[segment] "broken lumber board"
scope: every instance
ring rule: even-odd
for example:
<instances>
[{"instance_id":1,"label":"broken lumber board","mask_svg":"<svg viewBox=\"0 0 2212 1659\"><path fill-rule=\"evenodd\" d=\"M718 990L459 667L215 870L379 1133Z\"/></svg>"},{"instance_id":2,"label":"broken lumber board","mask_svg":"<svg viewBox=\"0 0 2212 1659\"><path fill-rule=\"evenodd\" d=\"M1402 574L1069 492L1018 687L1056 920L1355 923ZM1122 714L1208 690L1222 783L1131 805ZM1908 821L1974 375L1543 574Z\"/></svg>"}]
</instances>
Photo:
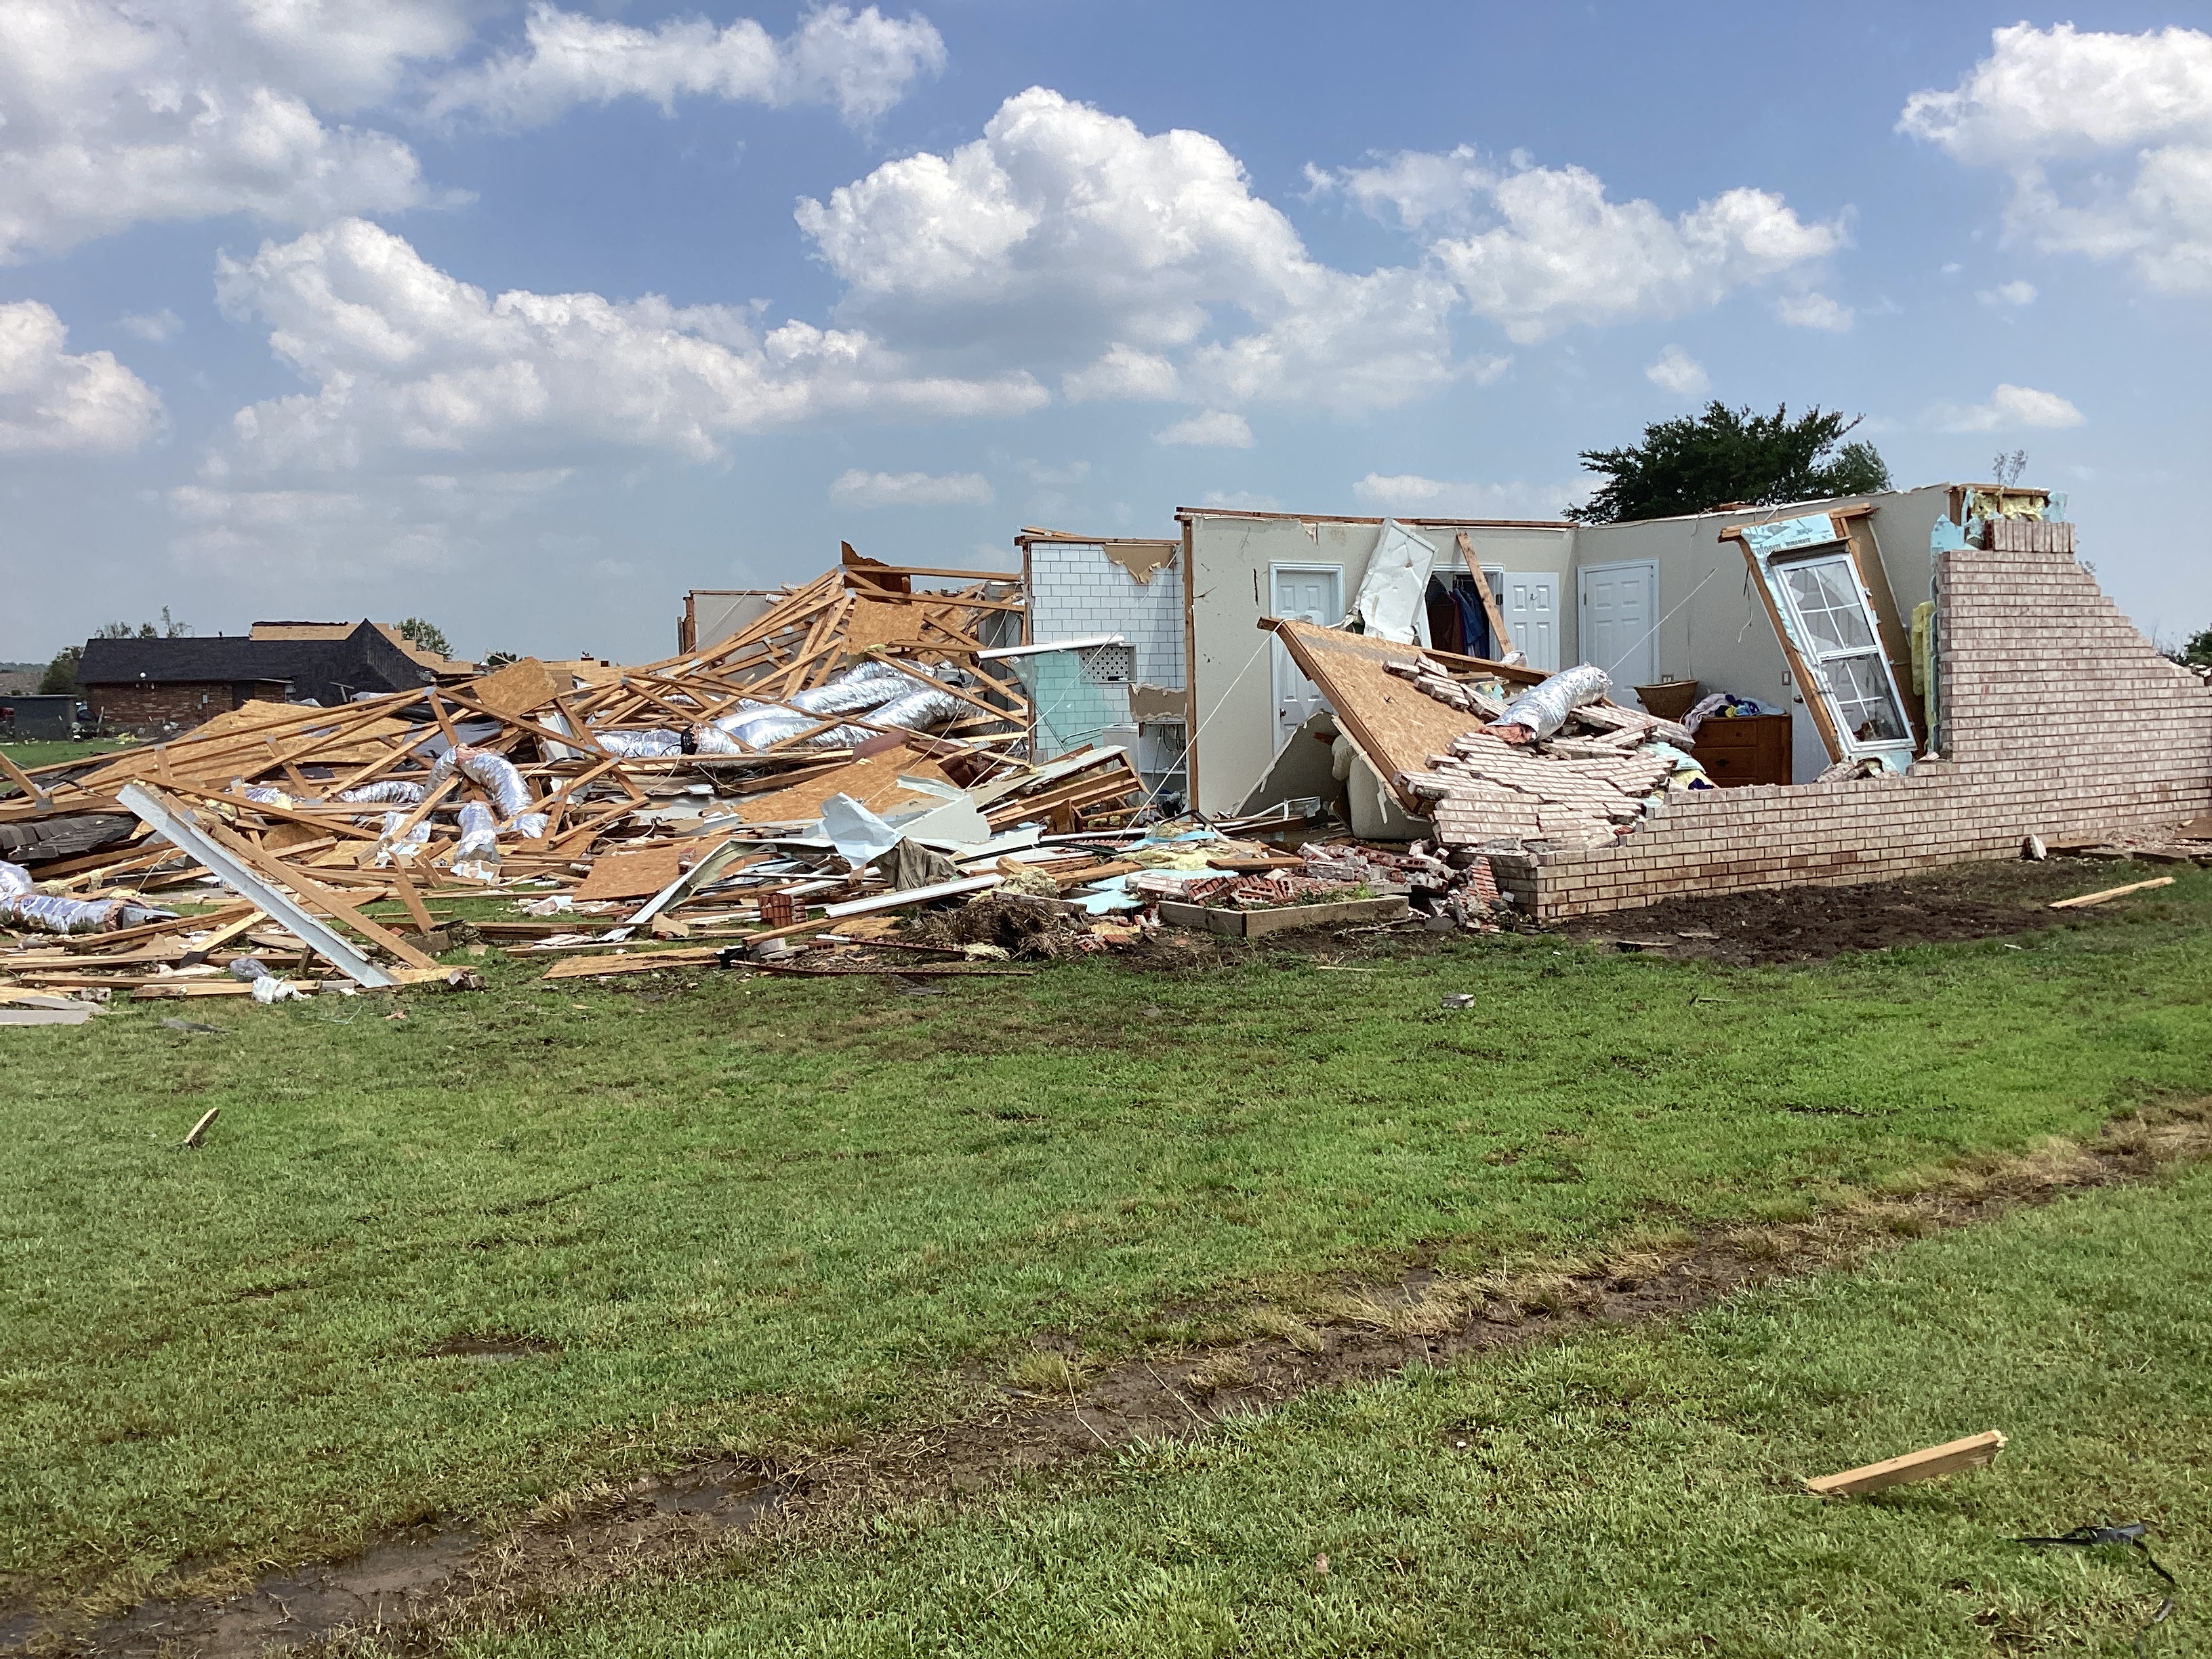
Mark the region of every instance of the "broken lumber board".
<instances>
[{"instance_id":1,"label":"broken lumber board","mask_svg":"<svg viewBox=\"0 0 2212 1659\"><path fill-rule=\"evenodd\" d=\"M439 931L436 921L424 904L421 895L404 870L395 866L391 873L392 886L398 898L420 932L426 938Z\"/></svg>"},{"instance_id":2,"label":"broken lumber board","mask_svg":"<svg viewBox=\"0 0 2212 1659\"><path fill-rule=\"evenodd\" d=\"M343 922L411 968L435 969L434 960L362 914L348 900L313 880L272 854L257 847L218 823L204 826L208 835L239 856L257 866L265 877L289 887L301 899Z\"/></svg>"},{"instance_id":3,"label":"broken lumber board","mask_svg":"<svg viewBox=\"0 0 2212 1659\"><path fill-rule=\"evenodd\" d=\"M2008 1442L2004 1433L1993 1430L1835 1474L1807 1480L1807 1490L1822 1497L1849 1497L1866 1494L1899 1484L1936 1478L1989 1466Z\"/></svg>"},{"instance_id":4,"label":"broken lumber board","mask_svg":"<svg viewBox=\"0 0 2212 1659\"><path fill-rule=\"evenodd\" d=\"M252 929L268 919L262 911L252 909L215 931L198 945L191 948L179 959L180 965L189 966L204 963L211 954L240 935L250 933Z\"/></svg>"},{"instance_id":5,"label":"broken lumber board","mask_svg":"<svg viewBox=\"0 0 2212 1659\"><path fill-rule=\"evenodd\" d=\"M132 1000L182 998L252 996L252 982L222 979L206 980L159 980L131 987ZM322 981L302 979L286 981L309 994L320 991Z\"/></svg>"},{"instance_id":6,"label":"broken lumber board","mask_svg":"<svg viewBox=\"0 0 2212 1659\"><path fill-rule=\"evenodd\" d=\"M930 884L923 887L894 891L823 907L824 916L834 921L927 902L933 899L978 893L1000 885L1006 878L994 873Z\"/></svg>"},{"instance_id":7,"label":"broken lumber board","mask_svg":"<svg viewBox=\"0 0 2212 1659\"><path fill-rule=\"evenodd\" d=\"M15 761L0 753L0 773L4 775L41 813L52 808L52 798L41 786L16 765Z\"/></svg>"},{"instance_id":8,"label":"broken lumber board","mask_svg":"<svg viewBox=\"0 0 2212 1659\"><path fill-rule=\"evenodd\" d=\"M915 977L1030 977L1035 974L1032 969L975 969L937 965L907 967L887 965L812 969L775 962L748 960L742 967L799 977L823 977L887 976L903 978Z\"/></svg>"},{"instance_id":9,"label":"broken lumber board","mask_svg":"<svg viewBox=\"0 0 2212 1659\"><path fill-rule=\"evenodd\" d=\"M2053 909L2083 908L2129 894L2172 884L2175 878L2169 875L2053 902L2047 907Z\"/></svg>"},{"instance_id":10,"label":"broken lumber board","mask_svg":"<svg viewBox=\"0 0 2212 1659\"><path fill-rule=\"evenodd\" d=\"M391 974L361 955L348 942L288 896L260 879L227 844L215 838L177 802L141 781L133 781L118 792L121 802L161 836L195 858L248 901L283 923L293 933L365 988L386 989L396 982Z\"/></svg>"},{"instance_id":11,"label":"broken lumber board","mask_svg":"<svg viewBox=\"0 0 2212 1659\"><path fill-rule=\"evenodd\" d=\"M59 936L67 942L63 947L75 953L96 953L115 945L156 938L171 933L188 931L211 924L219 926L234 917L252 913L250 907L233 902L213 912L173 917L149 923L103 933Z\"/></svg>"},{"instance_id":12,"label":"broken lumber board","mask_svg":"<svg viewBox=\"0 0 2212 1659\"><path fill-rule=\"evenodd\" d=\"M730 945L709 948L687 948L659 951L639 950L617 957L574 957L556 963L543 977L545 981L628 974L674 967L705 967L715 965Z\"/></svg>"},{"instance_id":13,"label":"broken lumber board","mask_svg":"<svg viewBox=\"0 0 2212 1659\"><path fill-rule=\"evenodd\" d=\"M1247 911L1162 900L1158 908L1162 921L1193 930L1251 939L1281 932L1353 923L1390 923L1407 918L1410 904L1403 895L1317 904L1293 905Z\"/></svg>"}]
</instances>

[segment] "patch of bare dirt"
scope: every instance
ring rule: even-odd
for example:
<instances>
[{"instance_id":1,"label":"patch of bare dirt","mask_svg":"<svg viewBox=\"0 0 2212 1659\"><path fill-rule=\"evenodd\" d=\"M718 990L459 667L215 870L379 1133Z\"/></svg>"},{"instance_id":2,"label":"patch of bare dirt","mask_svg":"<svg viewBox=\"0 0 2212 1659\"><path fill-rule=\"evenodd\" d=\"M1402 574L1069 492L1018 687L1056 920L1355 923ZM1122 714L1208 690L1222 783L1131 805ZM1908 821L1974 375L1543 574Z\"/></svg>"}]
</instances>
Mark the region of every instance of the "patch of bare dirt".
<instances>
[{"instance_id":1,"label":"patch of bare dirt","mask_svg":"<svg viewBox=\"0 0 2212 1659\"><path fill-rule=\"evenodd\" d=\"M1910 1194L1859 1197L1807 1221L1649 1236L1588 1259L1533 1262L1474 1277L1417 1266L1389 1279L1339 1279L1271 1304L1185 1310L1211 1327L1207 1343L1101 1363L1063 1340L1046 1340L1012 1368L1030 1386L1003 1385L991 1407L958 1421L826 1451L793 1447L776 1467L712 1458L672 1474L562 1495L511 1532L485 1541L456 1526L414 1528L347 1564L289 1569L224 1598L152 1600L92 1630L46 1629L20 1614L3 1626L15 1652L242 1659L273 1646L323 1644L337 1652L371 1635L381 1650L432 1654L465 1633L505 1628L590 1587L641 1573L673 1574L726 1552L766 1520L787 1529L924 1499L957 1499L1134 1443L1196 1436L1230 1413L1266 1409L1305 1393L1598 1328L1626 1328L1697 1311L1743 1286L1856 1263L1871 1251L2084 1190L2148 1178L2163 1167L2212 1156L2212 1103L2194 1103L2118 1120L2087 1145L2052 1138L2025 1154L1985 1154L1936 1172Z\"/></svg>"}]
</instances>

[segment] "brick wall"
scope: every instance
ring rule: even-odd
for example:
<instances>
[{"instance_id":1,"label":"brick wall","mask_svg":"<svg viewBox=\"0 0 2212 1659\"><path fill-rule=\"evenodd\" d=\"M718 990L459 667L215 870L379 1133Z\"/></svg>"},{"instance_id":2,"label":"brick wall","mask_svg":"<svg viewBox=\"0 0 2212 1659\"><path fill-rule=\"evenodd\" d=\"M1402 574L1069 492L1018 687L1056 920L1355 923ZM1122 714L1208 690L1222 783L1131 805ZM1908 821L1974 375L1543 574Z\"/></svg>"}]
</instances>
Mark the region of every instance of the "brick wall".
<instances>
[{"instance_id":1,"label":"brick wall","mask_svg":"<svg viewBox=\"0 0 2212 1659\"><path fill-rule=\"evenodd\" d=\"M1916 764L1908 775L1841 783L1675 793L1661 815L1613 847L1493 860L1502 886L1540 919L1562 919L1632 907L1677 894L1885 879L1934 866L2016 856L2027 834L2063 842L2175 823L2212 809L2212 690L2160 657L2069 555L2044 551L1965 550L1942 555L1936 573L1945 758Z\"/></svg>"},{"instance_id":2,"label":"brick wall","mask_svg":"<svg viewBox=\"0 0 2212 1659\"><path fill-rule=\"evenodd\" d=\"M83 687L85 699L97 721L118 726L187 729L238 705L231 681L204 683L142 683ZM272 685L256 690L256 698L282 701L277 688Z\"/></svg>"},{"instance_id":3,"label":"brick wall","mask_svg":"<svg viewBox=\"0 0 2212 1659\"><path fill-rule=\"evenodd\" d=\"M1095 545L1035 543L1030 546L1030 607L1032 638L1037 644L1109 634L1122 634L1134 649L1138 683L1174 689L1184 688L1183 556L1180 554L1142 586Z\"/></svg>"}]
</instances>

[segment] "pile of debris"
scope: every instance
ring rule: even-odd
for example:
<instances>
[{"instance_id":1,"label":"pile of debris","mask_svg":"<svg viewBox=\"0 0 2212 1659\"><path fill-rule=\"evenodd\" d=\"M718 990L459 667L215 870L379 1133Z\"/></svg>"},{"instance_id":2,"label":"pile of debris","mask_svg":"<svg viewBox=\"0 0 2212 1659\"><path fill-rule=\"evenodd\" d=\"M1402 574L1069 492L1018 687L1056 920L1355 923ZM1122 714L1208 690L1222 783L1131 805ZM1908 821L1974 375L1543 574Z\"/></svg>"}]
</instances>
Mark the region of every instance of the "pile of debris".
<instances>
[{"instance_id":1,"label":"pile of debris","mask_svg":"<svg viewBox=\"0 0 2212 1659\"><path fill-rule=\"evenodd\" d=\"M1711 787L1689 750L1694 740L1689 729L1669 720L1611 703L1607 676L1595 665L1580 665L1510 695L1501 683L1427 658L1383 665L1435 700L1477 717L1483 723L1451 743L1449 754L1430 757L1430 771L1402 775L1402 787L1431 806L1438 836L1448 846L1476 848L1540 839L1558 848L1607 846L1644 818L1648 804L1670 787Z\"/></svg>"},{"instance_id":2,"label":"pile of debris","mask_svg":"<svg viewBox=\"0 0 2212 1659\"><path fill-rule=\"evenodd\" d=\"M653 936L714 941L708 949L653 953L656 968L748 949L772 957L793 934L869 935L890 913L1005 885L1037 896L1095 884L1104 864L1146 840L1141 780L1120 748L1090 748L1035 764L1026 756L1030 714L1017 685L981 653L1022 634L1022 599L1012 581L980 576L949 591L915 586L975 574L895 568L847 550L839 568L784 593L738 632L705 650L635 668L516 662L464 684L368 698L336 708L252 702L170 742L27 772L0 758L1 972L19 989L274 998L278 966L304 976L319 960L359 988L453 977L434 957L453 941L433 901L501 893L522 901L523 915L469 924L482 939L575 958L556 972L601 972ZM167 905L227 890L214 911ZM1139 902L1095 890L1098 905Z\"/></svg>"}]
</instances>

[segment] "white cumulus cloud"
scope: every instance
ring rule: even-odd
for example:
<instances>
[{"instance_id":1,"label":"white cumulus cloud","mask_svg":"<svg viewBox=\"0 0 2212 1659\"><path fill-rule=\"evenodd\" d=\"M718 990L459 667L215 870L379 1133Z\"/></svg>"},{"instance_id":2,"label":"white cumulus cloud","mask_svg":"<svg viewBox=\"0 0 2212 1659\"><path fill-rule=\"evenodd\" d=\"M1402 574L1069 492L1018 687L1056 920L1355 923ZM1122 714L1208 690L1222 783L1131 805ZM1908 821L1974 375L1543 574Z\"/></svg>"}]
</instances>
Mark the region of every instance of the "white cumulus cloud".
<instances>
[{"instance_id":1,"label":"white cumulus cloud","mask_svg":"<svg viewBox=\"0 0 2212 1659\"><path fill-rule=\"evenodd\" d=\"M164 308L155 313L125 315L118 319L119 326L137 338L157 343L167 341L183 330L183 320L172 310Z\"/></svg>"},{"instance_id":2,"label":"white cumulus cloud","mask_svg":"<svg viewBox=\"0 0 2212 1659\"><path fill-rule=\"evenodd\" d=\"M1402 267L1353 274L1315 260L1280 210L1255 195L1242 165L1213 137L1184 129L1157 133L1039 87L1007 99L975 140L948 152L907 155L798 209L798 220L832 270L851 286L842 310L900 340L1004 361L1062 363L1073 398L1181 397L1212 406L1265 399L1364 408L1401 405L1455 376L1448 318L1457 296L1439 274Z\"/></svg>"},{"instance_id":3,"label":"white cumulus cloud","mask_svg":"<svg viewBox=\"0 0 2212 1659\"><path fill-rule=\"evenodd\" d=\"M2024 280L2014 280L1989 289L1978 292L1977 298L1982 304L1996 307L2024 307L2034 302L2039 292L2035 285Z\"/></svg>"},{"instance_id":4,"label":"white cumulus cloud","mask_svg":"<svg viewBox=\"0 0 2212 1659\"><path fill-rule=\"evenodd\" d=\"M934 476L919 471L896 474L850 469L837 477L830 487L830 499L839 505L859 507L928 505L989 505L996 497L986 477L974 473Z\"/></svg>"},{"instance_id":5,"label":"white cumulus cloud","mask_svg":"<svg viewBox=\"0 0 2212 1659\"><path fill-rule=\"evenodd\" d=\"M1776 314L1785 325L1835 332L1848 332L1854 321L1854 311L1818 291L1782 295L1776 301Z\"/></svg>"},{"instance_id":6,"label":"white cumulus cloud","mask_svg":"<svg viewBox=\"0 0 2212 1659\"><path fill-rule=\"evenodd\" d=\"M1941 405L1931 414L1935 422L1946 431L1968 433L2071 428L2083 424L2087 418L2073 403L2058 394L2005 382L1997 386L1988 401L1973 406Z\"/></svg>"},{"instance_id":7,"label":"white cumulus cloud","mask_svg":"<svg viewBox=\"0 0 2212 1659\"><path fill-rule=\"evenodd\" d=\"M64 351L68 331L54 310L40 301L0 303L0 453L114 453L137 448L161 430L164 414L159 395L106 350L72 356Z\"/></svg>"},{"instance_id":8,"label":"white cumulus cloud","mask_svg":"<svg viewBox=\"0 0 2212 1659\"><path fill-rule=\"evenodd\" d=\"M1703 367L1678 345L1670 344L1664 348L1659 359L1645 368L1646 379L1664 389L1686 397L1703 396L1710 388L1710 380Z\"/></svg>"},{"instance_id":9,"label":"white cumulus cloud","mask_svg":"<svg viewBox=\"0 0 2212 1659\"><path fill-rule=\"evenodd\" d=\"M1409 229L1437 223L1462 234L1440 235L1429 245L1430 255L1454 281L1474 312L1498 323L1516 342L1539 342L1572 325L1601 325L1642 317L1671 317L1715 304L1733 290L1824 259L1848 244L1841 221L1807 223L1778 194L1747 187L1735 187L1672 217L1648 200L1609 200L1601 180L1582 167L1543 167L1518 156L1498 168L1465 146L1447 154L1407 152L1365 167L1308 173L1316 191L1338 191L1379 218L1387 209Z\"/></svg>"},{"instance_id":10,"label":"white cumulus cloud","mask_svg":"<svg viewBox=\"0 0 2212 1659\"><path fill-rule=\"evenodd\" d=\"M373 106L391 95L410 61L441 58L465 41L471 27L461 0L188 0L149 6L114 0L7 0L0 16L0 260L56 252L141 221L179 220L245 211L282 222L312 224L346 212L398 210L426 198L416 157L408 145L388 134L331 119Z\"/></svg>"},{"instance_id":11,"label":"white cumulus cloud","mask_svg":"<svg viewBox=\"0 0 2212 1659\"><path fill-rule=\"evenodd\" d=\"M2176 27L2135 34L2079 31L2064 22L2044 30L2022 23L1993 30L1991 52L1950 89L1915 92L1905 106L1897 130L1936 145L1965 165L2000 167L2010 175L2014 191L2005 215L2008 234L2044 251L2129 261L2148 288L2171 293L2212 293L2212 33Z\"/></svg>"},{"instance_id":12,"label":"white cumulus cloud","mask_svg":"<svg viewBox=\"0 0 2212 1659\"><path fill-rule=\"evenodd\" d=\"M400 236L360 220L348 220L283 244L266 241L251 259L220 261L216 295L228 315L264 320L273 349L313 385L314 391L261 402L237 412L226 442L209 462L212 475L441 465L505 465L590 447L657 450L697 460L718 455L726 437L832 415L956 418L1021 413L1048 400L1042 386L1018 372L978 379L916 374L869 335L792 321L760 334L747 316L720 307L677 307L656 295L618 302L595 294L488 293L430 265Z\"/></svg>"},{"instance_id":13,"label":"white cumulus cloud","mask_svg":"<svg viewBox=\"0 0 2212 1659\"><path fill-rule=\"evenodd\" d=\"M1172 401L1181 392L1180 377L1174 363L1167 357L1116 343L1094 362L1063 376L1063 394L1070 403L1103 400Z\"/></svg>"},{"instance_id":14,"label":"white cumulus cloud","mask_svg":"<svg viewBox=\"0 0 2212 1659\"><path fill-rule=\"evenodd\" d=\"M1208 410L1194 415L1154 434L1156 441L1164 445L1248 448L1254 447L1254 435L1246 417L1234 411Z\"/></svg>"},{"instance_id":15,"label":"white cumulus cloud","mask_svg":"<svg viewBox=\"0 0 2212 1659\"><path fill-rule=\"evenodd\" d=\"M519 129L548 124L577 106L642 97L670 112L679 98L704 96L771 105L835 104L848 124L872 122L895 106L917 76L942 73L947 60L943 39L926 18L887 19L873 4L857 13L832 5L805 15L791 35L778 41L758 21L742 18L720 29L704 19L668 21L649 29L566 11L539 0L528 11L523 46L447 75L433 88L424 108L434 119L472 113L495 125Z\"/></svg>"},{"instance_id":16,"label":"white cumulus cloud","mask_svg":"<svg viewBox=\"0 0 2212 1659\"><path fill-rule=\"evenodd\" d=\"M1588 492L1585 483L1532 484L1521 480L1496 483L1440 480L1417 474L1386 475L1370 472L1354 483L1352 491L1359 499L1387 511L1413 515L1553 520L1559 519L1564 505L1582 498Z\"/></svg>"},{"instance_id":17,"label":"white cumulus cloud","mask_svg":"<svg viewBox=\"0 0 2212 1659\"><path fill-rule=\"evenodd\" d=\"M169 491L166 504L179 528L167 550L180 565L196 572L283 580L290 589L307 578L321 586L337 579L387 579L393 570L436 570L487 553L494 539L506 540L520 516L546 503L570 475L565 468L521 471L480 471L465 478L440 472L380 479L366 489L229 489L203 484L183 485Z\"/></svg>"}]
</instances>

